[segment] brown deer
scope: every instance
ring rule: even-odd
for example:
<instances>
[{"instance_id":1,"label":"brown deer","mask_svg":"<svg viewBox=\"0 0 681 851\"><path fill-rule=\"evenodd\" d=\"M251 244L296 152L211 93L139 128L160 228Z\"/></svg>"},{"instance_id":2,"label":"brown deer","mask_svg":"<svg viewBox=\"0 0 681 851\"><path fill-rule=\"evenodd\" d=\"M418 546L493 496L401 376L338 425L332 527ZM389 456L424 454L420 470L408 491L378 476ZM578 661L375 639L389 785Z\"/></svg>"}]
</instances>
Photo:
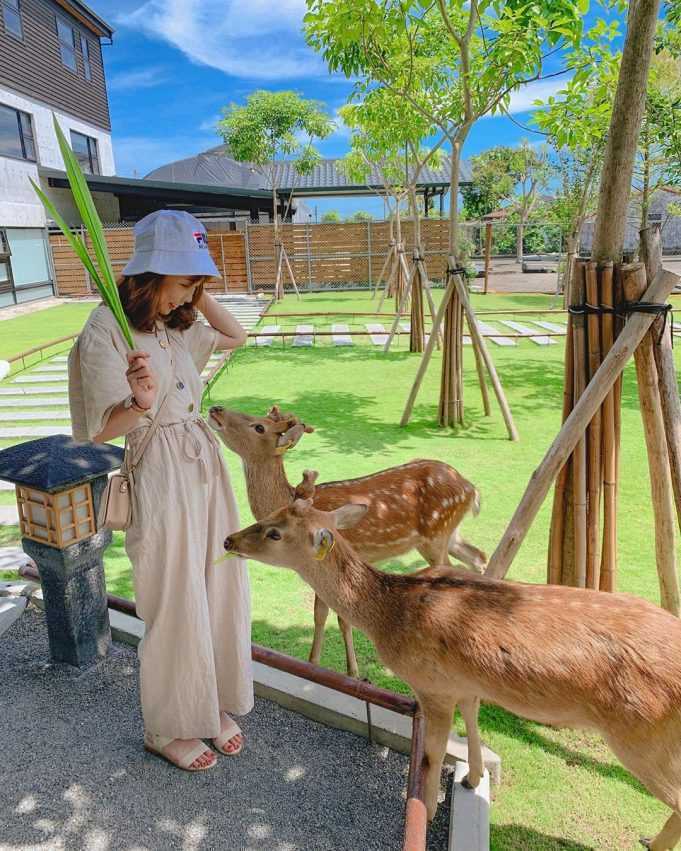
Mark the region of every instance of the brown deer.
<instances>
[{"instance_id":1,"label":"brown deer","mask_svg":"<svg viewBox=\"0 0 681 851\"><path fill-rule=\"evenodd\" d=\"M409 576L381 573L364 562L336 529L350 529L363 514L363 506L347 505L330 512L317 511L308 500L299 500L224 540L226 550L267 564L295 569L342 617L362 630L375 642L381 661L412 687L425 714L425 799L430 819L435 815L442 763L454 710L458 704L467 727L469 755L468 785L477 786L484 768L477 725L479 700L494 703L515 714L548 725L589 728L599 731L625 767L673 812L658 835L642 843L654 851L673 849L681 838L681 621L656 606L630 595L496 580L451 568L428 568Z\"/></svg>"},{"instance_id":2,"label":"brown deer","mask_svg":"<svg viewBox=\"0 0 681 851\"><path fill-rule=\"evenodd\" d=\"M485 553L459 538L458 527L468 512L479 513L479 496L475 487L450 466L440 461L419 460L359 478L315 484L316 473L307 475L297 490L288 482L284 467L284 454L296 445L304 433L314 431L293 414L282 414L276 406L264 417L256 417L214 406L209 411L209 421L227 447L242 457L250 507L255 518L260 519L300 496L311 497L318 509L328 511L350 502L366 505L368 509L363 521L347 533L348 539L363 559L373 564L416 549L430 565L449 564L449 554L481 573L486 563ZM329 605L317 594L314 603L314 637L309 660L318 665L321 656ZM358 676L358 668L352 640L352 627L339 616L339 627L345 644L347 669L350 676Z\"/></svg>"}]
</instances>

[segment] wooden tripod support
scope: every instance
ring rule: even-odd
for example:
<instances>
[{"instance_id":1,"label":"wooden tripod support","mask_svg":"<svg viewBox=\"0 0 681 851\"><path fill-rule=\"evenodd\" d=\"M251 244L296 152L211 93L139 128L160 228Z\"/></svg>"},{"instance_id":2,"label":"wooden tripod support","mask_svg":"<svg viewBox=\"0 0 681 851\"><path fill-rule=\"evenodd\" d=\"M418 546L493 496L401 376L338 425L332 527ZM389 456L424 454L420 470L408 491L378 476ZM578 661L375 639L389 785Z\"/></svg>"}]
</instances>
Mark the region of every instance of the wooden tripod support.
<instances>
[{"instance_id":1,"label":"wooden tripod support","mask_svg":"<svg viewBox=\"0 0 681 851\"><path fill-rule=\"evenodd\" d=\"M423 300L423 291L425 290L427 297L432 320L434 324L436 312L424 257L419 249L415 248L413 252L413 260L411 271L408 270L403 252L399 255L403 266L402 273L406 282L402 294L402 299L399 305L387 340L384 347L384 354L389 351L398 327L399 322L411 298L410 352L423 352L425 339Z\"/></svg>"},{"instance_id":2,"label":"wooden tripod support","mask_svg":"<svg viewBox=\"0 0 681 851\"><path fill-rule=\"evenodd\" d=\"M406 306L406 302L402 297L411 276L405 260L404 246L401 242L391 241L391 247L384 267L390 262L389 271L377 309L379 313L386 297L396 296L396 312L398 316Z\"/></svg>"},{"instance_id":3,"label":"wooden tripod support","mask_svg":"<svg viewBox=\"0 0 681 851\"><path fill-rule=\"evenodd\" d=\"M275 241L275 255L277 259L277 264L275 280L275 300L278 301L284 297L283 274L283 265L285 264L291 281L297 297L300 298L300 294L289 258L283 242L279 241Z\"/></svg>"},{"instance_id":4,"label":"wooden tripod support","mask_svg":"<svg viewBox=\"0 0 681 851\"><path fill-rule=\"evenodd\" d=\"M462 368L463 320L465 315L475 355L479 381L486 415L490 411L483 367L486 368L505 422L510 440L518 440L518 434L503 389L471 305L462 276L454 258L450 256L447 272L445 293L434 320L432 329L400 422L400 426L406 426L410 419L415 401L424 378L437 340L440 328L444 321L443 346L443 362L439 414L440 425L452 425L463 424L463 393Z\"/></svg>"}]
</instances>

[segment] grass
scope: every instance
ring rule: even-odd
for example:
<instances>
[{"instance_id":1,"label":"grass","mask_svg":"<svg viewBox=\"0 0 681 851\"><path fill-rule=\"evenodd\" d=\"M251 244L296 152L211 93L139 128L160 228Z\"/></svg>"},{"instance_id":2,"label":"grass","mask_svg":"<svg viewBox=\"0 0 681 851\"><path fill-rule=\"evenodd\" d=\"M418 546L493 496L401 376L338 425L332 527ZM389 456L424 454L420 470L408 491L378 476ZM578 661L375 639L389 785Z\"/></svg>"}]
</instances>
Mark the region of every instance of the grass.
<instances>
[{"instance_id":1,"label":"grass","mask_svg":"<svg viewBox=\"0 0 681 851\"><path fill-rule=\"evenodd\" d=\"M448 461L476 484L482 493L482 515L465 523L464 535L490 553L502 535L531 475L560 426L563 345L540 347L523 340L516 349L490 347L521 436L519 444L509 443L498 408L490 418L483 417L472 352L464 348L466 428L456 433L434 425L441 358L436 352L416 403L412 422L404 430L397 426L419 359L405 351L405 342L386 356L367 344L337 349L325 343L310 349L273 348L239 350L206 401L261 415L274 401L295 412L316 428L287 459L289 478L296 482L305 468L319 469L321 480L357 476L417 457L431 457ZM559 731L522 720L493 707L482 708L481 726L486 743L501 755L503 778L492 809L492 848L496 851L541 850L636 849L638 835L656 833L667 814L618 764L599 738L583 732ZM658 602L648 475L633 367L626 367L623 395L618 588ZM252 564L253 639L301 658L307 657L313 631L311 591L291 572ZM544 582L550 503L547 499L512 566L509 579ZM368 294L305 295L301 303L290 297L266 317L266 324L275 324L276 314L298 310L372 311ZM107 583L113 593L132 597L130 568L118 533L106 557ZM362 673L377 684L404 692L408 689L383 668L368 640L356 633L356 647ZM553 300L542 296L473 296L476 309L550 309ZM323 663L343 671L344 653L337 625L330 619ZM244 525L250 520L240 462L224 450ZM401 571L420 566L419 556L411 554L386 567ZM321 327L333 321L332 317L321 318L308 320ZM54 310L79 310L91 304Z\"/></svg>"}]
</instances>

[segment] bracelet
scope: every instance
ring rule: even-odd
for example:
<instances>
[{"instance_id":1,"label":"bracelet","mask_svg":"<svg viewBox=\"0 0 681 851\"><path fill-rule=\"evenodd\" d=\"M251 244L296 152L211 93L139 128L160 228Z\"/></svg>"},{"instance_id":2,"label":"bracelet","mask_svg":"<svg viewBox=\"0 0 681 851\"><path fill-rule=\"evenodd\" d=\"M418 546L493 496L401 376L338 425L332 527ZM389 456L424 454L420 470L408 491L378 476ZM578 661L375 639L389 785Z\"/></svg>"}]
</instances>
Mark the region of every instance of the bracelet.
<instances>
[{"instance_id":1,"label":"bracelet","mask_svg":"<svg viewBox=\"0 0 681 851\"><path fill-rule=\"evenodd\" d=\"M140 406L135 397L132 393L128 399L128 404L125 406L131 409L140 414L144 414L149 412L151 410L151 406L148 408L144 408Z\"/></svg>"}]
</instances>

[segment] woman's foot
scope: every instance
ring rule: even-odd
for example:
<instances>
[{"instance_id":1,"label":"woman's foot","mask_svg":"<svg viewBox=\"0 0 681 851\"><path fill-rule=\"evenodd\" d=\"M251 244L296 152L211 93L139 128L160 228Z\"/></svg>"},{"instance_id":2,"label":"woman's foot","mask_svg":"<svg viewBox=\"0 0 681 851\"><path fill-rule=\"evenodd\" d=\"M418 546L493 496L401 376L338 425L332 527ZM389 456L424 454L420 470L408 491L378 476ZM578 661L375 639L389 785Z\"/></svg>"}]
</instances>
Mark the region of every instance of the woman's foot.
<instances>
[{"instance_id":1,"label":"woman's foot","mask_svg":"<svg viewBox=\"0 0 681 851\"><path fill-rule=\"evenodd\" d=\"M213 740L213 744L219 752L229 756L235 756L242 750L244 743L244 737L241 730L236 722L226 713L222 711L221 716L221 731L218 737Z\"/></svg>"},{"instance_id":2,"label":"woman's foot","mask_svg":"<svg viewBox=\"0 0 681 851\"><path fill-rule=\"evenodd\" d=\"M173 739L152 734L145 732L144 744L146 750L165 759L178 768L188 771L201 771L213 768L217 763L217 759L214 753L200 739Z\"/></svg>"}]
</instances>

